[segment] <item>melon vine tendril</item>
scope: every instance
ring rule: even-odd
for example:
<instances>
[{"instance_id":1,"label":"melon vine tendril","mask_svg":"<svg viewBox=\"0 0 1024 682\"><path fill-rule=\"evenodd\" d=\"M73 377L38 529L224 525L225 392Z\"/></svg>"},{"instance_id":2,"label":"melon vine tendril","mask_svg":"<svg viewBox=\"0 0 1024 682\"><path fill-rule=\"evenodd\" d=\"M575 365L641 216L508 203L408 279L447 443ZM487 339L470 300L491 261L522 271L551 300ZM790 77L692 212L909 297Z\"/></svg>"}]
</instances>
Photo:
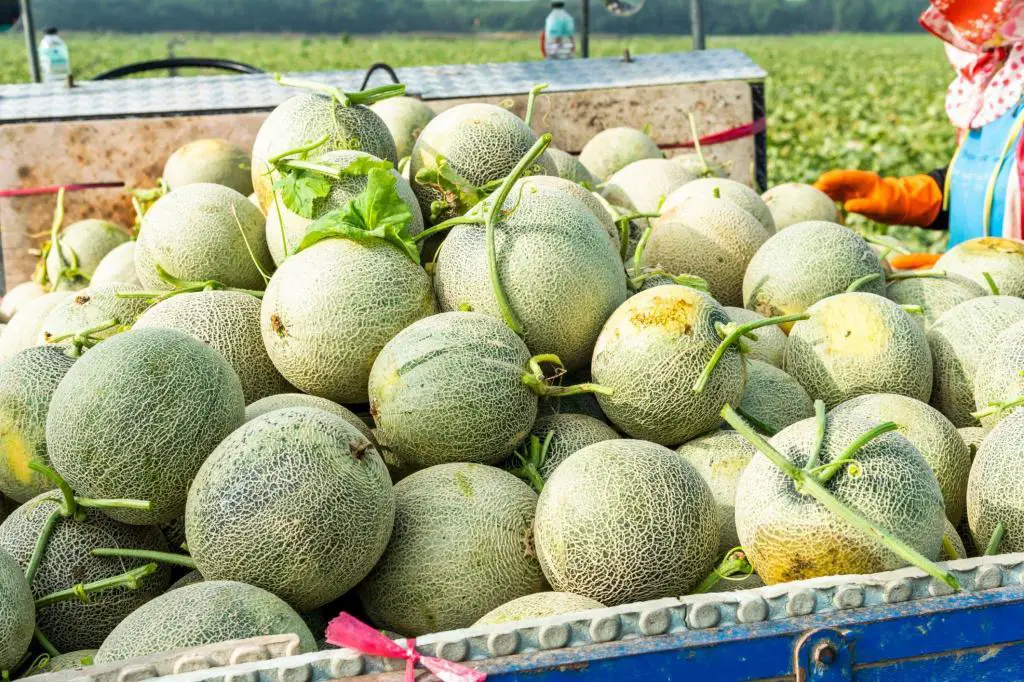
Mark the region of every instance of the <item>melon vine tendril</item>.
<instances>
[{"instance_id":1,"label":"melon vine tendril","mask_svg":"<svg viewBox=\"0 0 1024 682\"><path fill-rule=\"evenodd\" d=\"M710 592L721 580L735 580L737 575L741 580L753 574L754 570L748 559L742 547L736 547L729 550L723 559L712 571L690 594L702 594Z\"/></svg>"},{"instance_id":2,"label":"melon vine tendril","mask_svg":"<svg viewBox=\"0 0 1024 682\"><path fill-rule=\"evenodd\" d=\"M823 485L827 484L845 464L852 462L861 449L873 440L887 433L894 431L899 428L895 422L885 422L872 428L857 438L832 462L807 470Z\"/></svg>"},{"instance_id":3,"label":"melon vine tendril","mask_svg":"<svg viewBox=\"0 0 1024 682\"><path fill-rule=\"evenodd\" d=\"M38 570L41 564L43 556L56 525L62 517L61 511L62 507L58 505L47 518L38 537L25 573L26 580L31 585Z\"/></svg>"},{"instance_id":4,"label":"melon vine tendril","mask_svg":"<svg viewBox=\"0 0 1024 682\"><path fill-rule=\"evenodd\" d=\"M724 337L693 386L693 392L698 394L702 393L718 364L727 351L745 335L749 332L763 327L805 320L809 319L809 315L805 313L792 315L769 318L754 321L741 325L726 325L732 327L731 331Z\"/></svg>"},{"instance_id":5,"label":"melon vine tendril","mask_svg":"<svg viewBox=\"0 0 1024 682\"><path fill-rule=\"evenodd\" d=\"M721 416L730 426L743 436L776 467L793 480L798 489L814 498L820 504L866 535L875 539L908 563L913 565L958 591L962 588L955 576L942 568L892 534L836 498L813 476L791 462L763 438L740 417L731 406L727 405L722 409Z\"/></svg>"},{"instance_id":6,"label":"melon vine tendril","mask_svg":"<svg viewBox=\"0 0 1024 682\"><path fill-rule=\"evenodd\" d=\"M1024 405L1024 395L1012 400L1001 402L992 402L984 409L977 411L971 413L973 417L979 420L990 416L997 415L1020 406Z\"/></svg>"},{"instance_id":7,"label":"melon vine tendril","mask_svg":"<svg viewBox=\"0 0 1024 682\"><path fill-rule=\"evenodd\" d=\"M72 600L86 603L90 602L89 595L96 592L122 587L131 590L138 589L143 578L153 574L158 570L158 564L150 563L119 575L87 583L79 583L69 588L43 596L35 600L35 608L39 609L53 604Z\"/></svg>"},{"instance_id":8,"label":"melon vine tendril","mask_svg":"<svg viewBox=\"0 0 1024 682\"><path fill-rule=\"evenodd\" d=\"M948 535L944 534L943 536L942 545L943 549L950 559L953 560L959 559L960 557Z\"/></svg>"},{"instance_id":9,"label":"melon vine tendril","mask_svg":"<svg viewBox=\"0 0 1024 682\"><path fill-rule=\"evenodd\" d=\"M505 179L493 198L493 202L487 215L486 228L486 242L489 274L493 291L503 320L517 335L522 336L524 329L518 317L512 308L501 284L497 259L496 238L495 234L498 221L502 214L502 206L509 195L514 184L546 149L552 141L552 136L545 132L536 142Z\"/></svg>"},{"instance_id":10,"label":"melon vine tendril","mask_svg":"<svg viewBox=\"0 0 1024 682\"><path fill-rule=\"evenodd\" d=\"M804 468L808 472L818 466L826 432L827 422L826 406L823 400L817 398L814 403L816 425L815 436L810 454Z\"/></svg>"},{"instance_id":11,"label":"melon vine tendril","mask_svg":"<svg viewBox=\"0 0 1024 682\"><path fill-rule=\"evenodd\" d=\"M40 646L49 654L51 658L61 655L60 653L39 628L36 627L33 634L35 639L39 642Z\"/></svg>"},{"instance_id":12,"label":"melon vine tendril","mask_svg":"<svg viewBox=\"0 0 1024 682\"><path fill-rule=\"evenodd\" d=\"M543 354L532 357L528 362L522 377L522 382L538 395L548 397L563 397L588 393L592 393L610 396L614 394L613 389L593 383L586 383L569 386L552 386L540 363L552 364L559 368L560 374L564 374L564 367L559 357L553 354Z\"/></svg>"},{"instance_id":13,"label":"melon vine tendril","mask_svg":"<svg viewBox=\"0 0 1024 682\"><path fill-rule=\"evenodd\" d=\"M991 291L992 295L996 296L1000 295L1000 290L993 278L989 272L983 272L982 274Z\"/></svg>"},{"instance_id":14,"label":"melon vine tendril","mask_svg":"<svg viewBox=\"0 0 1024 682\"><path fill-rule=\"evenodd\" d=\"M846 289L846 293L851 293L860 291L863 286L872 282L883 279L883 275L879 273L873 273L871 274L865 275L853 281Z\"/></svg>"},{"instance_id":15,"label":"melon vine tendril","mask_svg":"<svg viewBox=\"0 0 1024 682\"><path fill-rule=\"evenodd\" d=\"M195 561L188 555L146 550L114 548L96 548L91 551L92 556L101 557L132 558L179 566L193 570L197 569Z\"/></svg>"},{"instance_id":16,"label":"melon vine tendril","mask_svg":"<svg viewBox=\"0 0 1024 682\"><path fill-rule=\"evenodd\" d=\"M482 225L486 222L483 217L463 216L458 216L442 222L415 235L412 239L416 242L422 241L436 234L447 230L458 225L470 224L471 225Z\"/></svg>"},{"instance_id":17,"label":"melon vine tendril","mask_svg":"<svg viewBox=\"0 0 1024 682\"><path fill-rule=\"evenodd\" d=\"M546 83L534 85L529 92L526 111L524 118L524 122L529 126L531 126L536 102L539 93L550 86Z\"/></svg>"}]
</instances>

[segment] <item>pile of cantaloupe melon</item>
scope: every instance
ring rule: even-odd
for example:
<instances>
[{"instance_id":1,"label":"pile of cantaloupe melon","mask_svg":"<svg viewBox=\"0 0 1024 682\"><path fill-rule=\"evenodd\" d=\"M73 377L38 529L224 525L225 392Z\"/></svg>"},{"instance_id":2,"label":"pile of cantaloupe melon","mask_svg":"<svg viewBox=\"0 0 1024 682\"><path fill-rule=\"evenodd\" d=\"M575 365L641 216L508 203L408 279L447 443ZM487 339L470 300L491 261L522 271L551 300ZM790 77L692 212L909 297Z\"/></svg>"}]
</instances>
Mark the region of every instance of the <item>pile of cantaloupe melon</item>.
<instances>
[{"instance_id":1,"label":"pile of cantaloupe melon","mask_svg":"<svg viewBox=\"0 0 1024 682\"><path fill-rule=\"evenodd\" d=\"M939 558L1024 549L1024 490L1016 473L1024 446L1024 312L1024 244L993 238L962 243L927 271L893 271L882 249L841 224L835 205L811 186L786 183L759 194L701 155L667 158L644 132L620 127L600 132L574 157L505 108L486 104L459 105L440 114L392 89L352 94L308 87L269 114L250 154L221 140L196 140L170 157L161 187L141 202L137 233L96 218L63 226L59 207L35 279L11 289L0 307L6 326L0 336L0 666L11 677L258 635L296 633L305 651L324 645L324 621L344 609L395 635L410 636L700 592L915 566L949 582Z\"/></svg>"}]
</instances>

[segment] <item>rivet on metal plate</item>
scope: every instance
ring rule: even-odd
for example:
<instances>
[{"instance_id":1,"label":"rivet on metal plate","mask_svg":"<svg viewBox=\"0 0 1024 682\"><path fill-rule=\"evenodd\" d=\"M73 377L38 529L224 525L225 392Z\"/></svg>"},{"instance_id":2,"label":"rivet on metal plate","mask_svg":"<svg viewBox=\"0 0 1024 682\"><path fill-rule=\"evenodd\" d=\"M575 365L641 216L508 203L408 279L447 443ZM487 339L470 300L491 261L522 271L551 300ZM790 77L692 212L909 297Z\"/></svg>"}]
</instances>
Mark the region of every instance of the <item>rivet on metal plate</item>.
<instances>
[{"instance_id":1,"label":"rivet on metal plate","mask_svg":"<svg viewBox=\"0 0 1024 682\"><path fill-rule=\"evenodd\" d=\"M363 656L357 653L344 651L339 653L331 658L330 663L330 673L332 678L354 677L362 674L364 670L364 661Z\"/></svg>"},{"instance_id":2,"label":"rivet on metal plate","mask_svg":"<svg viewBox=\"0 0 1024 682\"><path fill-rule=\"evenodd\" d=\"M834 596L833 603L837 609L847 609L858 608L862 606L864 602L864 591L862 587L855 585L849 585L838 588Z\"/></svg>"},{"instance_id":3,"label":"rivet on metal plate","mask_svg":"<svg viewBox=\"0 0 1024 682\"><path fill-rule=\"evenodd\" d=\"M507 656L515 653L519 645L519 636L518 632L514 631L510 632L496 633L489 635L487 642L487 648L490 655L496 657Z\"/></svg>"},{"instance_id":4,"label":"rivet on metal plate","mask_svg":"<svg viewBox=\"0 0 1024 682\"><path fill-rule=\"evenodd\" d=\"M599 617L592 620L589 629L591 639L595 642L606 642L614 640L618 638L620 630L620 619L616 616L610 616L606 617Z\"/></svg>"},{"instance_id":5,"label":"rivet on metal plate","mask_svg":"<svg viewBox=\"0 0 1024 682\"><path fill-rule=\"evenodd\" d=\"M642 612L638 622L638 626L642 634L649 636L654 636L663 634L669 630L671 619L668 609L655 609Z\"/></svg>"},{"instance_id":6,"label":"rivet on metal plate","mask_svg":"<svg viewBox=\"0 0 1024 682\"><path fill-rule=\"evenodd\" d=\"M702 603L694 606L689 609L686 620L688 627L692 629L704 629L716 626L720 622L721 614L718 605L711 603Z\"/></svg>"},{"instance_id":7,"label":"rivet on metal plate","mask_svg":"<svg viewBox=\"0 0 1024 682\"><path fill-rule=\"evenodd\" d=\"M291 666L287 665L278 666L277 675L278 682L308 682L312 676L312 670L310 665L305 664Z\"/></svg>"},{"instance_id":8,"label":"rivet on metal plate","mask_svg":"<svg viewBox=\"0 0 1024 682\"><path fill-rule=\"evenodd\" d=\"M564 624L549 624L541 627L538 634L538 639L541 647L545 649L555 649L564 647L568 643L570 635L570 629L568 625Z\"/></svg>"},{"instance_id":9,"label":"rivet on metal plate","mask_svg":"<svg viewBox=\"0 0 1024 682\"><path fill-rule=\"evenodd\" d=\"M458 662L465 660L469 652L469 645L467 639L461 639L452 641L439 643L436 646L436 657L451 661Z\"/></svg>"},{"instance_id":10,"label":"rivet on metal plate","mask_svg":"<svg viewBox=\"0 0 1024 682\"><path fill-rule=\"evenodd\" d=\"M901 579L889 582L884 586L883 595L883 600L887 603L898 603L906 601L911 598L913 590L911 581Z\"/></svg>"},{"instance_id":11,"label":"rivet on metal plate","mask_svg":"<svg viewBox=\"0 0 1024 682\"><path fill-rule=\"evenodd\" d=\"M811 614L814 610L815 606L815 595L813 591L805 589L797 589L790 593L786 607L787 613L791 616L803 616Z\"/></svg>"},{"instance_id":12,"label":"rivet on metal plate","mask_svg":"<svg viewBox=\"0 0 1024 682\"><path fill-rule=\"evenodd\" d=\"M764 621L768 616L768 607L767 603L764 599L759 598L741 602L737 609L737 618L739 622L744 624Z\"/></svg>"}]
</instances>

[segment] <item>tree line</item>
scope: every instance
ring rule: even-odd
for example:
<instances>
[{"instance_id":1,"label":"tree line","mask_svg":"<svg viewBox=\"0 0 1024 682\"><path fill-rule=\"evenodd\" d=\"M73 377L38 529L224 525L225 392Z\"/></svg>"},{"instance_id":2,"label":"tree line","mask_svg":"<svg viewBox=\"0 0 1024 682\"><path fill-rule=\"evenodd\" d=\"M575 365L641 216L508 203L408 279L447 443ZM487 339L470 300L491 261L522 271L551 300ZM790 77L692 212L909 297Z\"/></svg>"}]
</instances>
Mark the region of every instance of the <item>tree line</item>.
<instances>
[{"instance_id":1,"label":"tree line","mask_svg":"<svg viewBox=\"0 0 1024 682\"><path fill-rule=\"evenodd\" d=\"M162 31L271 32L366 34L401 32L540 31L550 4L542 0L213 0L34 0L36 20L42 26L54 25L66 30L143 32ZM703 0L706 26L711 34L778 34L832 31L897 32L918 30L917 18L928 0ZM614 17L602 8L603 0L591 0L592 31L631 34L678 34L690 31L689 0L648 0L643 10L629 18ZM566 9L579 19L581 0L566 0Z\"/></svg>"}]
</instances>

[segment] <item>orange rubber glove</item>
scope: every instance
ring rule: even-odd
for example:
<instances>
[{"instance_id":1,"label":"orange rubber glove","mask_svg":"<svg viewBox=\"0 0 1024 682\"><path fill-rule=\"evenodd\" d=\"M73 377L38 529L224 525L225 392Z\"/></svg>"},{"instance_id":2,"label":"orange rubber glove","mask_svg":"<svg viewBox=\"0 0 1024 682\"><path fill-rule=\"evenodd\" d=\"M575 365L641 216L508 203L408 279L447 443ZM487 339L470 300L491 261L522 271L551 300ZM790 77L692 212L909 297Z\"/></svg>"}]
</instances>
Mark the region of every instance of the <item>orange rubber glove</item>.
<instances>
[{"instance_id":1,"label":"orange rubber glove","mask_svg":"<svg viewBox=\"0 0 1024 682\"><path fill-rule=\"evenodd\" d=\"M932 177L924 174L900 178L883 178L872 172L853 170L837 170L825 173L815 184L816 188L824 192L834 200L843 202L846 211L859 214L881 223L924 227L933 224L942 208L942 189Z\"/></svg>"}]
</instances>

